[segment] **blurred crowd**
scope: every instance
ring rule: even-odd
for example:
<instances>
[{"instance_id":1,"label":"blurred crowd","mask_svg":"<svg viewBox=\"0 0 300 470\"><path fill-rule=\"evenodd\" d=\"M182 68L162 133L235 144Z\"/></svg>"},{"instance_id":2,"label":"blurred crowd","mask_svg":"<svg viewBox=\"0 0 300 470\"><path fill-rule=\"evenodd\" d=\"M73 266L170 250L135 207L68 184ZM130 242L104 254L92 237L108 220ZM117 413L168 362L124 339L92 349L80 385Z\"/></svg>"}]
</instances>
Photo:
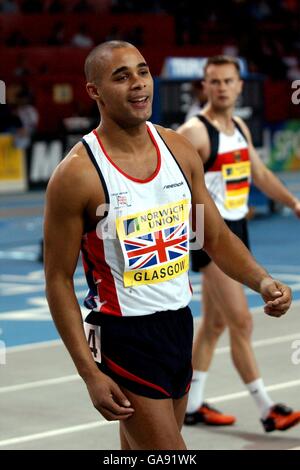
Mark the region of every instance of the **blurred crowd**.
<instances>
[{"instance_id":1,"label":"blurred crowd","mask_svg":"<svg viewBox=\"0 0 300 470\"><path fill-rule=\"evenodd\" d=\"M172 46L178 55L185 55L186 49L198 56L197 47L202 47L202 52L207 47L222 46L222 52L244 57L251 72L263 74L273 82L300 79L300 0L231 0L200 2L192 0L12 0L0 0L0 42L1 54L10 51L10 76L5 76L6 69L0 70L4 79L10 83L7 100L12 104L14 115L26 123L23 134L26 147L26 136L31 135L38 125L39 121L32 96L35 85L31 83L31 78L35 75L39 77L50 77L56 64L46 52L58 47L60 52L67 47L81 49L76 56L76 61L80 62L88 49L105 40L126 40L142 48L147 48L147 58L151 47L154 51L157 46L152 46L152 39L158 36L156 25L151 23L150 35L147 15L158 15L172 23L172 35L166 37L169 43L162 42L159 53L172 55ZM49 123L50 112L47 122L40 120L40 125L43 129L54 124ZM81 117L86 114L73 109L72 117ZM26 17L37 28L24 27ZM133 16L136 20L125 24L124 17ZM37 107L41 113L41 103L46 97L40 97ZM63 110L62 117L70 116L69 111ZM77 90L77 84L72 82L73 90ZM67 65L71 60L66 59L61 61ZM70 59L74 59L75 55L70 51ZM76 76L76 70L71 69L74 77ZM106 27L101 29L101 20ZM77 100L73 99L74 107ZM44 59L40 60L37 54ZM110 21L106 21L109 15Z\"/></svg>"},{"instance_id":2,"label":"blurred crowd","mask_svg":"<svg viewBox=\"0 0 300 470\"><path fill-rule=\"evenodd\" d=\"M175 20L175 41L177 46L219 43L228 43L230 52L244 57L249 61L250 70L261 72L276 79L289 78L293 79L299 75L300 67L298 59L300 55L300 0L225 0L221 2L214 0L207 2L194 2L194 0L90 0L76 0L72 1L60 0L0 0L0 13L9 15L18 14L87 14L91 13L126 14L170 14ZM47 38L41 39L42 44L52 46L69 46L89 48L101 40L120 39L127 40L140 47L145 45L143 26L139 25L129 31L124 32L119 24L112 26L111 31L103 37L94 37L89 31L88 23L82 22L76 32L70 38L66 34L66 21L56 21ZM8 47L22 47L37 45L30 37L30 31L13 30L8 36L3 35L0 30L1 43Z\"/></svg>"}]
</instances>

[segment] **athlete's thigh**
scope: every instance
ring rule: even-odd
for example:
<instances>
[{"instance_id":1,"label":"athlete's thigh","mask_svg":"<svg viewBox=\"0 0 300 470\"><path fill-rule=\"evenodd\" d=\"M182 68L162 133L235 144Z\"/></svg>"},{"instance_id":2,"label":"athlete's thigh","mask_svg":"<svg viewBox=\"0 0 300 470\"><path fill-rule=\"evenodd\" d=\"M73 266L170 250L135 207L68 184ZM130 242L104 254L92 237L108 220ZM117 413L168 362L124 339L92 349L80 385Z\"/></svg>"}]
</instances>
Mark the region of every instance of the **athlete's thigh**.
<instances>
[{"instance_id":1,"label":"athlete's thigh","mask_svg":"<svg viewBox=\"0 0 300 470\"><path fill-rule=\"evenodd\" d=\"M181 397L183 398L173 400L173 405L175 416L176 421L178 426L178 429L181 431L183 425L185 413L186 411L188 397L188 393Z\"/></svg>"},{"instance_id":2,"label":"athlete's thigh","mask_svg":"<svg viewBox=\"0 0 300 470\"><path fill-rule=\"evenodd\" d=\"M182 450L187 449L180 433L176 418L172 399L153 399L134 394L128 390L123 388L123 390L135 411L132 417L119 423L121 428L131 449L136 450L153 450L157 449L174 450Z\"/></svg>"},{"instance_id":3,"label":"athlete's thigh","mask_svg":"<svg viewBox=\"0 0 300 470\"><path fill-rule=\"evenodd\" d=\"M203 272L203 276L205 280L203 288L208 290L207 299L214 304L216 311L221 311L227 322L231 320L233 321L241 315L248 314L248 305L243 286L238 282L228 276L212 261L205 269Z\"/></svg>"}]
</instances>

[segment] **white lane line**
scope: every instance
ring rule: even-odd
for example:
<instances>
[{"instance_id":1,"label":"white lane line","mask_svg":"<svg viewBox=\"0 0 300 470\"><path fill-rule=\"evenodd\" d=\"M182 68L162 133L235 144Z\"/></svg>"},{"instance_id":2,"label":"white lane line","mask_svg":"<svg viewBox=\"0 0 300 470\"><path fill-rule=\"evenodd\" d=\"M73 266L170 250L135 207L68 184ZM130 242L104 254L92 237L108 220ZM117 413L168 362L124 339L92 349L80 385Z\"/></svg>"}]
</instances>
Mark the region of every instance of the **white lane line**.
<instances>
[{"instance_id":1,"label":"white lane line","mask_svg":"<svg viewBox=\"0 0 300 470\"><path fill-rule=\"evenodd\" d=\"M286 449L289 450L300 450L300 447L293 447L295 448Z\"/></svg>"},{"instance_id":2,"label":"white lane line","mask_svg":"<svg viewBox=\"0 0 300 470\"><path fill-rule=\"evenodd\" d=\"M277 344L292 341L296 339L300 339L300 332L295 334L276 337L261 340L253 341L251 345L255 348ZM216 349L215 354L221 354L230 352L231 349L230 346L224 346L226 347L221 347Z\"/></svg>"},{"instance_id":3,"label":"white lane line","mask_svg":"<svg viewBox=\"0 0 300 470\"><path fill-rule=\"evenodd\" d=\"M75 374L57 378L47 379L9 386L4 387L0 387L0 394L10 392L19 391L27 389L31 389L39 387L48 386L65 383L72 381L78 380L80 379L79 375ZM295 334L276 337L273 338L255 341L252 344L254 348L269 346L286 342L292 341L296 339L300 339L300 332ZM214 354L224 354L230 352L230 346L224 346L226 347L217 348ZM49 347L63 344L59 341L54 341L47 344L41 343L43 347ZM20 347L23 351L26 346ZM37 345L37 349L42 346ZM11 352L17 352L15 351L10 351Z\"/></svg>"},{"instance_id":4,"label":"white lane line","mask_svg":"<svg viewBox=\"0 0 300 470\"><path fill-rule=\"evenodd\" d=\"M6 353L11 353L20 352L38 349L41 348L60 346L63 344L61 340L50 340L52 341L47 341L35 343L31 343L23 345L17 346L7 347L6 349ZM263 303L261 306L252 308L250 309L252 314L259 314L257 313L263 314ZM300 300L296 300L292 302L292 307L300 307ZM195 324L197 324L200 320L199 316L194 318ZM0 321L1 319L1 313L0 315Z\"/></svg>"},{"instance_id":5,"label":"white lane line","mask_svg":"<svg viewBox=\"0 0 300 470\"><path fill-rule=\"evenodd\" d=\"M67 427L39 433L7 439L0 441L0 447L13 445L35 440L43 439L56 436L78 432L95 428L100 427L108 426L109 425L118 423L118 421L102 421L98 421L92 422L74 426Z\"/></svg>"},{"instance_id":6,"label":"white lane line","mask_svg":"<svg viewBox=\"0 0 300 470\"><path fill-rule=\"evenodd\" d=\"M212 397L207 400L211 403L216 403L226 401L230 401L238 398L242 398L250 396L248 391L243 391L241 392L234 393L230 394L227 394L222 396ZM298 380L290 381L272 385L266 387L267 392L268 391L275 391L287 388L291 388L293 387L300 386L300 379Z\"/></svg>"},{"instance_id":7,"label":"white lane line","mask_svg":"<svg viewBox=\"0 0 300 470\"><path fill-rule=\"evenodd\" d=\"M49 386L59 384L71 382L80 379L80 375L75 374L73 375L72 375L56 378L37 381L30 382L11 386L1 387L0 390L0 394L3 393L18 391L36 388L37 387Z\"/></svg>"},{"instance_id":8,"label":"white lane line","mask_svg":"<svg viewBox=\"0 0 300 470\"><path fill-rule=\"evenodd\" d=\"M7 346L6 351L9 355L9 353L16 353L25 351L38 349L42 349L50 347L62 346L63 345L62 340L50 340L52 341L48 341L33 343L23 345L8 347ZM1 320L1 315L0 318Z\"/></svg>"},{"instance_id":9,"label":"white lane line","mask_svg":"<svg viewBox=\"0 0 300 470\"><path fill-rule=\"evenodd\" d=\"M118 423L118 421L96 421L80 425L72 426L30 435L11 438L0 441L0 447L12 445L30 441L53 437L60 435L67 434L109 425ZM237 398L243 398L250 395L248 391L245 391L237 393L224 395L223 396L213 397L208 399L209 402L214 403L233 400ZM266 387L267 391L273 391L296 386L300 386L300 380L293 381L276 384Z\"/></svg>"}]
</instances>

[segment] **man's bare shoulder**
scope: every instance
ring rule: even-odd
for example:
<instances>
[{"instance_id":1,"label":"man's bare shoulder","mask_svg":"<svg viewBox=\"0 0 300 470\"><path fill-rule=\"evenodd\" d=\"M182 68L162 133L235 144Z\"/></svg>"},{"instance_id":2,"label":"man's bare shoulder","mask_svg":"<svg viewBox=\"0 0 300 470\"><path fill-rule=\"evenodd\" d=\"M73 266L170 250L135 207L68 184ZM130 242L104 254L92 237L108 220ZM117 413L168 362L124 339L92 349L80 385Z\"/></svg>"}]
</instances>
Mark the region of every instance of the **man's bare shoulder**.
<instances>
[{"instance_id":1,"label":"man's bare shoulder","mask_svg":"<svg viewBox=\"0 0 300 470\"><path fill-rule=\"evenodd\" d=\"M249 129L247 125L244 120L240 117L238 116L234 116L234 121L236 121L240 126L242 130L245 133L245 137L246 135L248 141L251 142L251 134Z\"/></svg>"},{"instance_id":2,"label":"man's bare shoulder","mask_svg":"<svg viewBox=\"0 0 300 470\"><path fill-rule=\"evenodd\" d=\"M56 168L50 179L47 190L48 195L65 200L80 198L84 201L88 199L91 192L91 188L95 187L94 182L100 183L93 165L90 160L82 143L80 142L74 146Z\"/></svg>"},{"instance_id":3,"label":"man's bare shoulder","mask_svg":"<svg viewBox=\"0 0 300 470\"><path fill-rule=\"evenodd\" d=\"M194 156L195 152L195 148L191 144L189 140L184 136L178 133L171 129L156 125L155 127L167 145L170 149L176 156L182 152L185 152L186 156L190 155Z\"/></svg>"},{"instance_id":4,"label":"man's bare shoulder","mask_svg":"<svg viewBox=\"0 0 300 470\"><path fill-rule=\"evenodd\" d=\"M187 134L196 133L196 135L200 135L200 136L204 133L206 133L206 128L204 124L197 116L194 116L180 126L177 130L178 133L183 135Z\"/></svg>"},{"instance_id":5,"label":"man's bare shoulder","mask_svg":"<svg viewBox=\"0 0 300 470\"><path fill-rule=\"evenodd\" d=\"M197 117L193 117L183 124L177 129L177 133L187 138L202 156L207 153L207 149L209 145L209 139L208 135L207 130L203 122Z\"/></svg>"},{"instance_id":6,"label":"man's bare shoulder","mask_svg":"<svg viewBox=\"0 0 300 470\"><path fill-rule=\"evenodd\" d=\"M179 134L172 129L166 128L160 126L156 126L157 130L176 159L184 173L189 182L191 182L191 176L194 171L195 167L200 164L199 156L195 148L185 136Z\"/></svg>"}]
</instances>

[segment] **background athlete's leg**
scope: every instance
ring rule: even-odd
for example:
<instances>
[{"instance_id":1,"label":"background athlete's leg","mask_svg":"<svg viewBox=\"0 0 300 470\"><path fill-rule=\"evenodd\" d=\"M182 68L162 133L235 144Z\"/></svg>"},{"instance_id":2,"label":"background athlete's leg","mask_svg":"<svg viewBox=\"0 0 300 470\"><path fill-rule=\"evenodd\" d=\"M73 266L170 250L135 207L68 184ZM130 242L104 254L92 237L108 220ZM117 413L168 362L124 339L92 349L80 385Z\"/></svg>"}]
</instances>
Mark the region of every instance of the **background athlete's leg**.
<instances>
[{"instance_id":1,"label":"background athlete's leg","mask_svg":"<svg viewBox=\"0 0 300 470\"><path fill-rule=\"evenodd\" d=\"M210 291L207 297L212 303L212 307L211 312L223 311L222 312L229 328L231 345L231 353L234 364L256 404L260 414L263 426L266 431L283 430L290 428L300 421L300 412L294 411L288 407L274 404L265 387L262 378L259 377L259 372L251 343L251 335L253 326L252 317L248 307L246 297L242 286L238 283L230 278L225 274L212 262L205 269L204 276L207 281L204 287ZM210 313L209 304L207 306L208 315ZM207 329L212 323L206 323Z\"/></svg>"},{"instance_id":2,"label":"background athlete's leg","mask_svg":"<svg viewBox=\"0 0 300 470\"><path fill-rule=\"evenodd\" d=\"M232 358L235 366L239 373L242 379L246 384L253 381L259 377L259 373L251 343L251 337L253 325L251 313L249 311L245 294L242 285L230 278L217 267L215 263L211 262L205 269L203 275L205 282L204 288L208 292L206 309L207 315L211 317L210 321L205 323L206 330L211 329L211 333L207 332L208 335L213 333L220 321L216 315L221 312L229 328L230 336Z\"/></svg>"},{"instance_id":3,"label":"background athlete's leg","mask_svg":"<svg viewBox=\"0 0 300 470\"><path fill-rule=\"evenodd\" d=\"M202 315L203 313L201 324L196 332L193 347L193 370L207 371L211 363L215 347L220 336L226 327L226 321L221 310L218 309L217 304L213 302L212 294L210 291L207 278L203 275L202 288Z\"/></svg>"},{"instance_id":4,"label":"background athlete's leg","mask_svg":"<svg viewBox=\"0 0 300 470\"><path fill-rule=\"evenodd\" d=\"M235 417L231 415L226 415L211 407L204 401L205 384L208 372L217 342L220 336L226 327L226 322L222 312L214 301L213 295L210 291L207 278L204 275L202 286L202 304L203 316L202 321L196 333L193 348L193 378L189 394L185 424L195 424L199 422L203 422L207 424L220 426L225 425L232 425L235 421Z\"/></svg>"},{"instance_id":5,"label":"background athlete's leg","mask_svg":"<svg viewBox=\"0 0 300 470\"><path fill-rule=\"evenodd\" d=\"M123 390L135 410L135 412L132 417L120 423L121 428L131 449L136 450L185 450L186 446L180 433L175 413L172 399L152 399L134 394L126 389ZM178 400L176 406L178 419L182 419L182 415L185 406L186 396L182 400L182 406Z\"/></svg>"}]
</instances>

